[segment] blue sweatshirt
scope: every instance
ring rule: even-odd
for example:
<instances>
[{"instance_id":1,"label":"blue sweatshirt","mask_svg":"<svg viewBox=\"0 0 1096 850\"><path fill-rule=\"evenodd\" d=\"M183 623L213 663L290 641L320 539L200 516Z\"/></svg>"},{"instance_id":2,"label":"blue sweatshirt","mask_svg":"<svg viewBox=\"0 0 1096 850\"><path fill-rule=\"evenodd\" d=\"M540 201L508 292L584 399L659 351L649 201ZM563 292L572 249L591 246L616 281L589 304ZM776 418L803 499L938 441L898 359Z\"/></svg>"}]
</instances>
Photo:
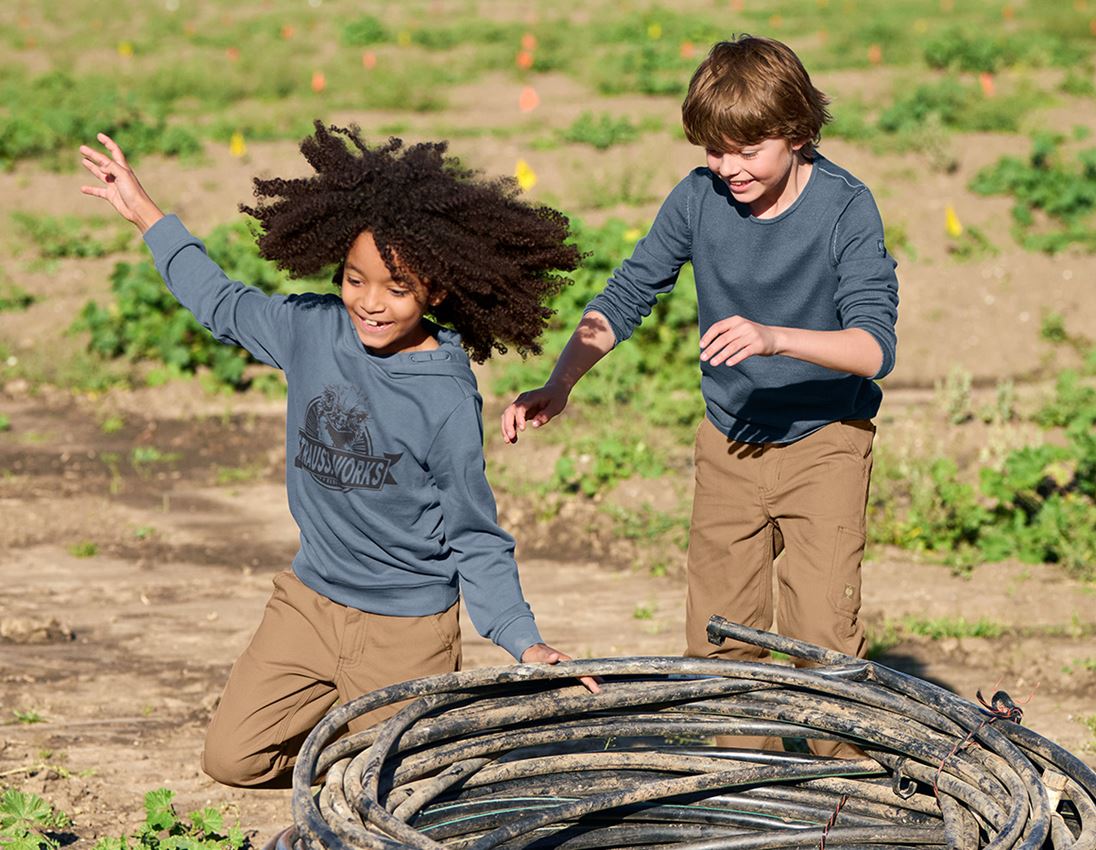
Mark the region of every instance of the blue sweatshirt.
<instances>
[{"instance_id":1,"label":"blue sweatshirt","mask_svg":"<svg viewBox=\"0 0 1096 850\"><path fill-rule=\"evenodd\" d=\"M860 328L873 335L884 355L877 379L889 374L895 362L898 285L893 258L886 252L882 222L869 189L849 173L818 154L804 189L789 208L773 218L759 219L733 198L726 184L705 167L695 169L674 188L661 207L650 230L587 308L605 315L619 344L652 310L656 297L673 289L682 264L692 261L695 275L701 336L716 321L735 315L763 324L824 331ZM751 442L791 443L836 420L871 418L877 413L882 394L875 381L784 356L751 357L731 368L699 362L707 416L729 439Z\"/></svg>"},{"instance_id":2,"label":"blue sweatshirt","mask_svg":"<svg viewBox=\"0 0 1096 850\"><path fill-rule=\"evenodd\" d=\"M272 296L228 278L175 216L166 216L144 234L157 268L173 294L219 341L240 345L262 362L283 370L287 376L286 478L289 506L300 531L300 548L293 561L294 572L307 586L340 604L384 615L423 616L446 610L458 600L458 583L476 629L516 658L541 639L519 583L512 538L498 526L493 495L485 476L481 401L467 357L455 332L434 327L439 349L375 356L364 347L338 294Z\"/></svg>"}]
</instances>

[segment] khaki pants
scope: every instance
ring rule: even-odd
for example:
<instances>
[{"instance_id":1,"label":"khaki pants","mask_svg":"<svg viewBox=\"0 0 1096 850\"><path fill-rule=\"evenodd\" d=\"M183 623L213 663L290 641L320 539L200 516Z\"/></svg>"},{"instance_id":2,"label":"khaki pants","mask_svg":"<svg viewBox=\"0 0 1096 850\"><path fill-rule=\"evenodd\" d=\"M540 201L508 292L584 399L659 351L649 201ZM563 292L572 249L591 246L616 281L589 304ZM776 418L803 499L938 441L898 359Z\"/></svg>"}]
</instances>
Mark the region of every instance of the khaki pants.
<instances>
[{"instance_id":1,"label":"khaki pants","mask_svg":"<svg viewBox=\"0 0 1096 850\"><path fill-rule=\"evenodd\" d=\"M421 617L400 617L374 614L343 606L308 588L289 570L274 576L274 591L255 635L233 667L219 705L208 727L202 761L203 771L222 784L237 786L289 787L296 755L307 734L334 704L395 683L422 676L460 670L461 652L458 603L442 613ZM399 705L384 707L352 721L349 730L358 731L397 712Z\"/></svg>"},{"instance_id":2,"label":"khaki pants","mask_svg":"<svg viewBox=\"0 0 1096 850\"><path fill-rule=\"evenodd\" d=\"M780 633L861 658L866 651L865 632L858 616L861 602L861 564L865 543L865 517L875 427L867 420L834 422L802 439L790 444L754 444L731 441L705 418L697 432L695 459L695 492L687 566L688 591L686 621L687 657L767 660L768 652L730 639L718 647L707 642L706 625L713 613L756 629L771 629L774 621L773 570L775 557L784 550L777 567L778 597L775 614ZM821 754L852 755L852 747L813 740L810 749ZM735 738L735 745L781 749L779 739Z\"/></svg>"}]
</instances>

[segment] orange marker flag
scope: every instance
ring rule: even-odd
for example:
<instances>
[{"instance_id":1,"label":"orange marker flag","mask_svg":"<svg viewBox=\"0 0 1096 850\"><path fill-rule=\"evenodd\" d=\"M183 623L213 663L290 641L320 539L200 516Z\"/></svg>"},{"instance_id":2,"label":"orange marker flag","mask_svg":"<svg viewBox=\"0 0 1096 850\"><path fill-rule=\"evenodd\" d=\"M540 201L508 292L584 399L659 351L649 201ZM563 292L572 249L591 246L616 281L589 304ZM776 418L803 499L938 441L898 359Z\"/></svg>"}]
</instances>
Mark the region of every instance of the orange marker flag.
<instances>
[{"instance_id":1,"label":"orange marker flag","mask_svg":"<svg viewBox=\"0 0 1096 850\"><path fill-rule=\"evenodd\" d=\"M696 51L695 46L692 41L685 41L681 43L679 51L681 57L685 59L690 59L694 57Z\"/></svg>"},{"instance_id":2,"label":"orange marker flag","mask_svg":"<svg viewBox=\"0 0 1096 850\"><path fill-rule=\"evenodd\" d=\"M377 66L377 59L376 54L372 51L364 51L361 58L363 68L367 70L371 70Z\"/></svg>"},{"instance_id":3,"label":"orange marker flag","mask_svg":"<svg viewBox=\"0 0 1096 850\"><path fill-rule=\"evenodd\" d=\"M534 58L533 53L527 50L522 50L518 52L514 63L521 69L526 70L530 69L534 63Z\"/></svg>"},{"instance_id":4,"label":"orange marker flag","mask_svg":"<svg viewBox=\"0 0 1096 850\"><path fill-rule=\"evenodd\" d=\"M288 40L292 39L295 34L295 29L292 25L286 24L281 27L281 35L284 40Z\"/></svg>"},{"instance_id":5,"label":"orange marker flag","mask_svg":"<svg viewBox=\"0 0 1096 850\"><path fill-rule=\"evenodd\" d=\"M240 52L237 47L231 46L226 49L226 56L230 62L234 62L238 61L240 57Z\"/></svg>"},{"instance_id":6,"label":"orange marker flag","mask_svg":"<svg viewBox=\"0 0 1096 850\"><path fill-rule=\"evenodd\" d=\"M525 112L530 112L536 108L540 102L539 96L534 88L530 86L525 86L521 92L518 103L520 111Z\"/></svg>"},{"instance_id":7,"label":"orange marker flag","mask_svg":"<svg viewBox=\"0 0 1096 850\"><path fill-rule=\"evenodd\" d=\"M311 80L311 88L314 93L321 93L326 87L326 79L324 73L321 71L314 71Z\"/></svg>"},{"instance_id":8,"label":"orange marker flag","mask_svg":"<svg viewBox=\"0 0 1096 850\"><path fill-rule=\"evenodd\" d=\"M981 72L979 75L979 82L984 96L990 98L994 96L995 90L994 78L992 74L988 72Z\"/></svg>"},{"instance_id":9,"label":"orange marker flag","mask_svg":"<svg viewBox=\"0 0 1096 850\"><path fill-rule=\"evenodd\" d=\"M537 47L537 39L531 32L525 32L521 39L521 46L523 50L532 52Z\"/></svg>"},{"instance_id":10,"label":"orange marker flag","mask_svg":"<svg viewBox=\"0 0 1096 850\"><path fill-rule=\"evenodd\" d=\"M537 182L537 175L524 159L519 159L516 164L514 175L522 191L527 191L535 186Z\"/></svg>"},{"instance_id":11,"label":"orange marker flag","mask_svg":"<svg viewBox=\"0 0 1096 850\"><path fill-rule=\"evenodd\" d=\"M871 44L868 49L867 55L869 62L873 65L880 65L883 60L883 54L882 47L878 44Z\"/></svg>"}]
</instances>

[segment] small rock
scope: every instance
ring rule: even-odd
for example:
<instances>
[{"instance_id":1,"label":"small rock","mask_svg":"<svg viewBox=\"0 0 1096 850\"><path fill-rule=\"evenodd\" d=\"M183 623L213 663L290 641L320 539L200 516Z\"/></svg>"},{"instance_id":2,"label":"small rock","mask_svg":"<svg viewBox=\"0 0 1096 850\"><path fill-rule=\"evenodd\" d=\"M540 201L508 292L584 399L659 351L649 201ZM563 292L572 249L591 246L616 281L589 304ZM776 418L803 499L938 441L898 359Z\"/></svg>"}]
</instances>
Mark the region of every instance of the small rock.
<instances>
[{"instance_id":1,"label":"small rock","mask_svg":"<svg viewBox=\"0 0 1096 850\"><path fill-rule=\"evenodd\" d=\"M0 619L0 640L18 644L47 643L67 641L73 640L75 636L72 630L67 626L59 622L56 618L45 619L21 618L11 617Z\"/></svg>"}]
</instances>

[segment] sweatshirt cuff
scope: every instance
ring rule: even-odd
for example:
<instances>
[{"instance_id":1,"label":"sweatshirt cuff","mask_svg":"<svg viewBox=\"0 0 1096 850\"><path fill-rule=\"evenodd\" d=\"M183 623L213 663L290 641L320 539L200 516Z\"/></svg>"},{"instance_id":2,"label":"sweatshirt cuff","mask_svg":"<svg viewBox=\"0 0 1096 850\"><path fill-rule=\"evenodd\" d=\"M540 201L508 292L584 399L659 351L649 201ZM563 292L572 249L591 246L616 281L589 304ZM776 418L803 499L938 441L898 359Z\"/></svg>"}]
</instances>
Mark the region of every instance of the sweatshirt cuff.
<instances>
[{"instance_id":1,"label":"sweatshirt cuff","mask_svg":"<svg viewBox=\"0 0 1096 850\"><path fill-rule=\"evenodd\" d=\"M502 628L494 637L494 642L510 654L515 660L520 662L522 653L527 649L535 644L543 642L532 615L528 614L515 619Z\"/></svg>"},{"instance_id":2,"label":"sweatshirt cuff","mask_svg":"<svg viewBox=\"0 0 1096 850\"><path fill-rule=\"evenodd\" d=\"M155 223L144 233L143 238L153 255L154 260L159 264L159 260L164 257L169 257L185 244L189 243L200 244L175 214L168 214Z\"/></svg>"}]
</instances>

